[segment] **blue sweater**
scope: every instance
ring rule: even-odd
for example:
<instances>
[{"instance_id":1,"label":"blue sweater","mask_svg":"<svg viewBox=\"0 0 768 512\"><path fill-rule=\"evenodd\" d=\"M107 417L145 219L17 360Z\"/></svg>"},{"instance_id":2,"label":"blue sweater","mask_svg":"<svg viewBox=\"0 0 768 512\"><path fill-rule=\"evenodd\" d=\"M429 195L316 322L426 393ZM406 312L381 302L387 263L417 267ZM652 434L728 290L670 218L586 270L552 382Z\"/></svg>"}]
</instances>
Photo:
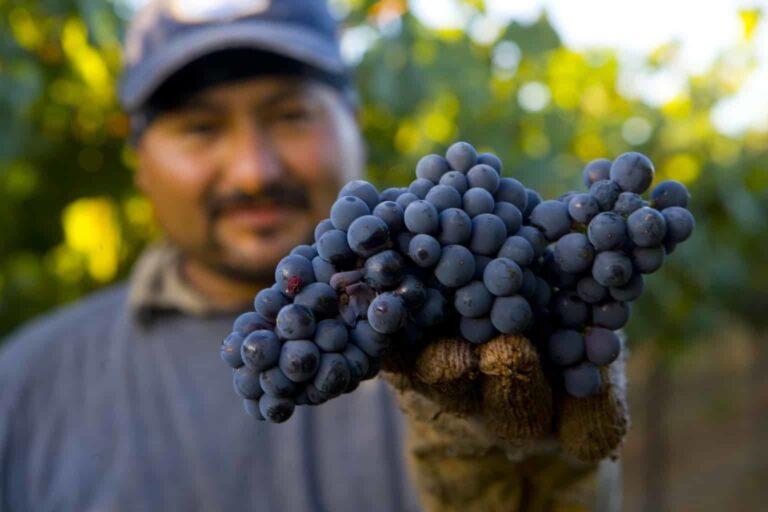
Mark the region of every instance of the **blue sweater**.
<instances>
[{"instance_id":1,"label":"blue sweater","mask_svg":"<svg viewBox=\"0 0 768 512\"><path fill-rule=\"evenodd\" d=\"M219 342L228 332L235 317L228 315L191 316L174 311L156 314L147 322L139 321L127 303L127 285L118 285L52 314L18 332L0 348L0 512L203 511L317 511L344 512L411 511L419 508L403 461L403 420L383 381L366 381L356 392L335 399L320 407L300 407L286 424L276 425L255 421L244 413L241 400L233 391L230 371L218 357Z\"/></svg>"}]
</instances>

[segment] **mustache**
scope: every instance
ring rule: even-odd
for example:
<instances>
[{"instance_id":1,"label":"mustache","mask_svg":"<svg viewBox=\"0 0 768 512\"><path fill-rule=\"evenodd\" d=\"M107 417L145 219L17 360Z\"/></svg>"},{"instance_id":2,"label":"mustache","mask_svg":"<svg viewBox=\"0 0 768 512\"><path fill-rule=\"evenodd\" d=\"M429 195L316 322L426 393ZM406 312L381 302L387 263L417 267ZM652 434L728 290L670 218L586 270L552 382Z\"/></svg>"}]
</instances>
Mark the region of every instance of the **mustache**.
<instances>
[{"instance_id":1,"label":"mustache","mask_svg":"<svg viewBox=\"0 0 768 512\"><path fill-rule=\"evenodd\" d=\"M206 201L206 210L210 218L215 218L229 210L243 208L256 208L266 206L276 206L287 207L302 210L308 210L311 204L307 188L295 185L272 185L256 194L247 193L239 191L219 196L211 196Z\"/></svg>"}]
</instances>

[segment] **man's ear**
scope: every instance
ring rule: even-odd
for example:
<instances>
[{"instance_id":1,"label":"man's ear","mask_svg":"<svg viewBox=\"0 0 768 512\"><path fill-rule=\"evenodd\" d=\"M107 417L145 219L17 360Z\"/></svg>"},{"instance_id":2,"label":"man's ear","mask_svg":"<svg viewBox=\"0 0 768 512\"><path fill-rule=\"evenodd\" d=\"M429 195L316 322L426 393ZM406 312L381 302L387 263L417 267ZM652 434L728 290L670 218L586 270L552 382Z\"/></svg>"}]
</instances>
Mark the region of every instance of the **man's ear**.
<instances>
[{"instance_id":1,"label":"man's ear","mask_svg":"<svg viewBox=\"0 0 768 512\"><path fill-rule=\"evenodd\" d=\"M134 186L142 192L146 193L147 189L147 174L144 153L145 150L143 140L139 140L136 144L131 146L129 150L132 154L130 158L134 165Z\"/></svg>"}]
</instances>

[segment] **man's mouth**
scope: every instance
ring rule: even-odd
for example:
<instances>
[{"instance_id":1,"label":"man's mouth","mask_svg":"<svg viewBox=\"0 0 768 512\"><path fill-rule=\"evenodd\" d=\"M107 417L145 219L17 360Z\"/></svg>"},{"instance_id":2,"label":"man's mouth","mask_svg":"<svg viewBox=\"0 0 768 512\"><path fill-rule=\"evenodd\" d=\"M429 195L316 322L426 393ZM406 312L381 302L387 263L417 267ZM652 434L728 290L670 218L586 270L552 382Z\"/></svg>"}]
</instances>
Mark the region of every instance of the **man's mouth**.
<instances>
[{"instance_id":1,"label":"man's mouth","mask_svg":"<svg viewBox=\"0 0 768 512\"><path fill-rule=\"evenodd\" d=\"M273 205L266 205L240 206L224 209L220 215L220 219L225 220L230 220L239 224L255 229L261 230L273 227L285 221L287 217L293 213L295 209Z\"/></svg>"}]
</instances>

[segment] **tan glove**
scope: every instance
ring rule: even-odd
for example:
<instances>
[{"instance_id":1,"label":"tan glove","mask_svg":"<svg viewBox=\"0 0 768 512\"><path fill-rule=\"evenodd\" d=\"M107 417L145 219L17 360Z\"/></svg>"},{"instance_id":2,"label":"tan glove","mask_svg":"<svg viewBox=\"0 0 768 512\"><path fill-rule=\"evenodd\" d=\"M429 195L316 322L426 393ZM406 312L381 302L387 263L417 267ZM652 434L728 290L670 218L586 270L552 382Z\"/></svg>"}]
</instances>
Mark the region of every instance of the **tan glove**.
<instances>
[{"instance_id":1,"label":"tan glove","mask_svg":"<svg viewBox=\"0 0 768 512\"><path fill-rule=\"evenodd\" d=\"M545 375L536 349L527 338L503 335L479 347L459 339L440 339L415 352L394 352L385 357L383 375L395 388L409 425L407 444L409 460L415 481L427 510L495 511L534 510L589 510L595 498L597 461L615 456L629 426L623 361L617 361L602 370L603 386L596 396L578 399L553 389Z\"/></svg>"}]
</instances>

